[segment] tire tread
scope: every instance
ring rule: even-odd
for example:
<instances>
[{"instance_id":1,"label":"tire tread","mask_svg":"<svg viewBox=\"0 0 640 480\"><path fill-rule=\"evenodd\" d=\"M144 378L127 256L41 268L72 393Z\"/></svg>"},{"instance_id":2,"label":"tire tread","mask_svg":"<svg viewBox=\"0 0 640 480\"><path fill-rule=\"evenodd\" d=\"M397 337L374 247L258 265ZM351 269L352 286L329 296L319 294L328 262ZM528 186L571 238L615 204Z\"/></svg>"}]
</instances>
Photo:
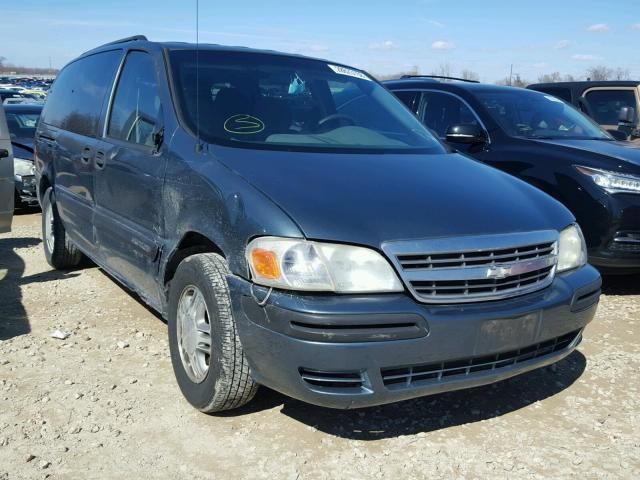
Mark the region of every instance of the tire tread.
<instances>
[{"instance_id":1,"label":"tire tread","mask_svg":"<svg viewBox=\"0 0 640 480\"><path fill-rule=\"evenodd\" d=\"M67 269L77 267L82 261L84 257L82 253L68 237L64 226L59 216L53 193L51 186L45 193L43 197L42 221L43 223L43 238L44 234L45 210L49 203L53 203L54 229L54 233L55 239L53 252L48 252L46 244L46 239L44 239L44 246L47 259L51 266L57 269Z\"/></svg>"}]
</instances>

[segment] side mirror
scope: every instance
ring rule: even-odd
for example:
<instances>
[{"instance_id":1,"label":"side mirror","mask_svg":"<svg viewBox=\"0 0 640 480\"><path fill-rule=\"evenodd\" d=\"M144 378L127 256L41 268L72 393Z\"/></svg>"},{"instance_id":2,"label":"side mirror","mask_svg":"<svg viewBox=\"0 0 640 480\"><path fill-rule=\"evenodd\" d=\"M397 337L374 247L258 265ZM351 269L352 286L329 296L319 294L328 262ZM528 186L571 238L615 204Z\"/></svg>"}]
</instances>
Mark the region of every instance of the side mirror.
<instances>
[{"instance_id":1,"label":"side mirror","mask_svg":"<svg viewBox=\"0 0 640 480\"><path fill-rule=\"evenodd\" d=\"M0 149L0 159L5 158L9 156L9 151L6 149Z\"/></svg>"},{"instance_id":2,"label":"side mirror","mask_svg":"<svg viewBox=\"0 0 640 480\"><path fill-rule=\"evenodd\" d=\"M622 123L635 123L635 109L632 107L622 107L619 112L619 121Z\"/></svg>"},{"instance_id":3,"label":"side mirror","mask_svg":"<svg viewBox=\"0 0 640 480\"><path fill-rule=\"evenodd\" d=\"M608 129L607 131L615 140L620 141L624 141L628 140L628 136L627 133L621 130L612 129Z\"/></svg>"},{"instance_id":4,"label":"side mirror","mask_svg":"<svg viewBox=\"0 0 640 480\"><path fill-rule=\"evenodd\" d=\"M466 144L471 144L486 143L488 139L486 132L479 125L469 124L461 124L459 125L453 125L448 128L446 132L446 141L451 143Z\"/></svg>"}]
</instances>

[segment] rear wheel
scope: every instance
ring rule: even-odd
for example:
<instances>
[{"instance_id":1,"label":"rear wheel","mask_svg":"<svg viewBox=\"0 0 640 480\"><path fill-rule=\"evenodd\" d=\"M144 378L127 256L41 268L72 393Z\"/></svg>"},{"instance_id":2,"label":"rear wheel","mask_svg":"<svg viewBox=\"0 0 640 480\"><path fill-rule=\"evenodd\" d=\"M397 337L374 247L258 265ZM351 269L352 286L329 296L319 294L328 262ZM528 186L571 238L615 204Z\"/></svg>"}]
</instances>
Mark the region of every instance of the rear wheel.
<instances>
[{"instance_id":1,"label":"rear wheel","mask_svg":"<svg viewBox=\"0 0 640 480\"><path fill-rule=\"evenodd\" d=\"M79 266L84 256L68 238L64 227L58 213L52 188L48 188L42 198L42 231L44 250L46 259L49 264L56 269L67 269Z\"/></svg>"},{"instance_id":2,"label":"rear wheel","mask_svg":"<svg viewBox=\"0 0 640 480\"><path fill-rule=\"evenodd\" d=\"M248 364L242 348L231 309L231 302L226 276L230 273L226 261L219 255L207 253L189 256L179 266L169 288L169 341L173 368L179 386L186 399L195 407L204 412L211 413L240 407L252 399L257 389L257 385L250 376Z\"/></svg>"}]
</instances>

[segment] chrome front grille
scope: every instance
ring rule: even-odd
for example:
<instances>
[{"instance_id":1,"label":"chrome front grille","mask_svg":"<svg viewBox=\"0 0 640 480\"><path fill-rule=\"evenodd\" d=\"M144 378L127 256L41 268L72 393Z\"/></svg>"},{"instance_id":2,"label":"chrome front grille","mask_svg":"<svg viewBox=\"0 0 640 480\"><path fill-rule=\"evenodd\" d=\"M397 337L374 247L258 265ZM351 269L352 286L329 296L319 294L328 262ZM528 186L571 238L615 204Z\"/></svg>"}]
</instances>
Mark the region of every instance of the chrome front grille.
<instances>
[{"instance_id":1,"label":"chrome front grille","mask_svg":"<svg viewBox=\"0 0 640 480\"><path fill-rule=\"evenodd\" d=\"M455 303L494 300L525 294L548 286L553 280L557 259L558 231L540 231L505 235L470 236L411 241L386 242L382 247L397 268L410 291L419 301L433 303Z\"/></svg>"}]
</instances>

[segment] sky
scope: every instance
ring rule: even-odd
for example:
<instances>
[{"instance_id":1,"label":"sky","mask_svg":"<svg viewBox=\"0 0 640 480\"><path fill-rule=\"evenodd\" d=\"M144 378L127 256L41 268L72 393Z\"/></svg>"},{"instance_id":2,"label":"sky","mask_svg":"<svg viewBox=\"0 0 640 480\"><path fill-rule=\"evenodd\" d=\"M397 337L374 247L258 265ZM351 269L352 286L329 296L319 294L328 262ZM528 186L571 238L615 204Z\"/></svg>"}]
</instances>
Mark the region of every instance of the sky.
<instances>
[{"instance_id":1,"label":"sky","mask_svg":"<svg viewBox=\"0 0 640 480\"><path fill-rule=\"evenodd\" d=\"M465 69L478 73L482 81L494 81L508 76L511 64L515 73L532 81L542 74L556 71L582 77L589 67L596 65L628 69L634 78L640 77L640 59L636 47L640 42L640 11L637 0L542 0L517 2L506 0L339 0L242 0L238 1L200 0L199 38L201 42L271 49L323 58L363 68L376 76L415 69L422 73L430 73L447 63L454 75ZM81 53L103 43L134 34L144 34L151 40L196 42L196 0L166 1L82 0L0 0L0 54L13 64L36 67L61 67Z\"/></svg>"}]
</instances>

